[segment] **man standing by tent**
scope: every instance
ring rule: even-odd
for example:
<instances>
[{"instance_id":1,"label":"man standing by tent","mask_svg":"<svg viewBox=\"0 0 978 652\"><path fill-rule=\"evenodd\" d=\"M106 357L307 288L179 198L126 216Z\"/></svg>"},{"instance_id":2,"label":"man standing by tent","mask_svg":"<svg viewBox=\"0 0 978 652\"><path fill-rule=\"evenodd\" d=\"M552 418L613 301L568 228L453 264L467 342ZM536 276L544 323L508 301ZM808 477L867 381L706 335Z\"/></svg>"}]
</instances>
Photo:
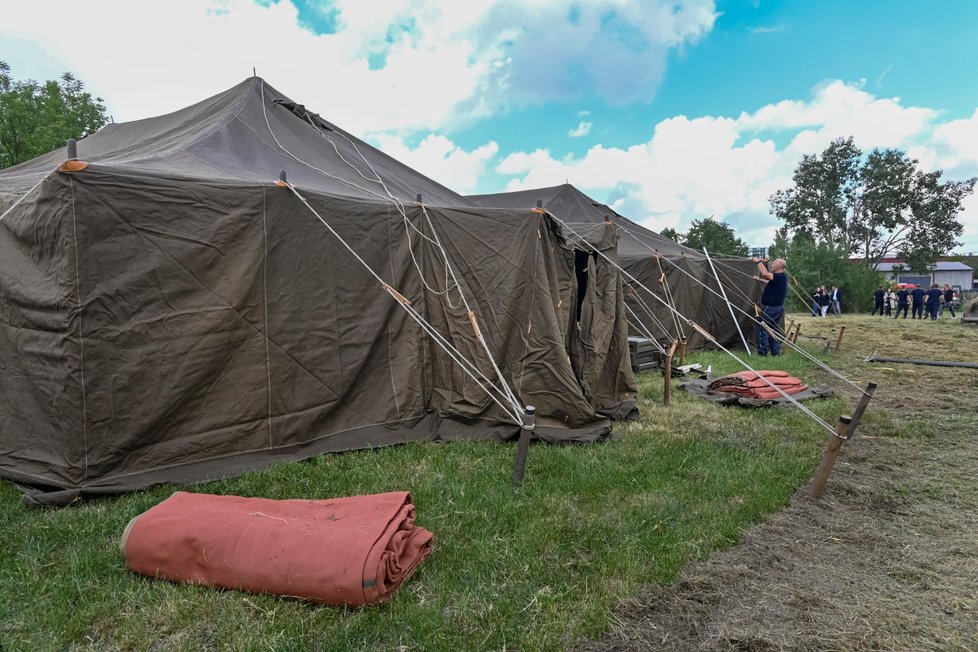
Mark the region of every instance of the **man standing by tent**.
<instances>
[{"instance_id":1,"label":"man standing by tent","mask_svg":"<svg viewBox=\"0 0 978 652\"><path fill-rule=\"evenodd\" d=\"M758 264L758 275L766 284L761 297L761 309L760 320L756 328L757 353L761 356L766 356L769 348L772 357L781 355L781 343L780 339L782 331L781 324L784 313L784 305L787 289L787 276L785 272L786 264L784 259L777 259L772 263L770 272L763 261L753 256L752 261Z\"/></svg>"}]
</instances>

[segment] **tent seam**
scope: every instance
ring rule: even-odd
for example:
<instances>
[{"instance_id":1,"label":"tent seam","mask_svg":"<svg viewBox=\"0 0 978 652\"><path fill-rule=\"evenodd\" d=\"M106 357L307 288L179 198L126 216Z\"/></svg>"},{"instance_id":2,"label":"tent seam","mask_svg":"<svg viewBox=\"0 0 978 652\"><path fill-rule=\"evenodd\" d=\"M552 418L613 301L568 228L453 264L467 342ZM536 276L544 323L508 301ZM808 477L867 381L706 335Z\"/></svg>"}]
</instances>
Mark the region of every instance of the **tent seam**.
<instances>
[{"instance_id":1,"label":"tent seam","mask_svg":"<svg viewBox=\"0 0 978 652\"><path fill-rule=\"evenodd\" d=\"M272 395L268 322L268 305L267 272L268 253L266 219L266 192L264 186L260 186L262 197L262 219L263 241L263 258L262 265L263 287L264 329L264 335L267 388L267 404L266 417L268 428L269 448L273 448L273 434L271 417L272 413Z\"/></svg>"},{"instance_id":2,"label":"tent seam","mask_svg":"<svg viewBox=\"0 0 978 652\"><path fill-rule=\"evenodd\" d=\"M87 438L87 396L85 383L84 362L84 342L82 330L82 314L83 310L81 300L78 248L77 225L75 205L75 196L72 175L68 176L71 198L71 202L73 233L73 240L75 275L76 300L78 307L78 334L80 353L80 378L82 398L82 427L84 454L83 484L88 478L89 452Z\"/></svg>"}]
</instances>

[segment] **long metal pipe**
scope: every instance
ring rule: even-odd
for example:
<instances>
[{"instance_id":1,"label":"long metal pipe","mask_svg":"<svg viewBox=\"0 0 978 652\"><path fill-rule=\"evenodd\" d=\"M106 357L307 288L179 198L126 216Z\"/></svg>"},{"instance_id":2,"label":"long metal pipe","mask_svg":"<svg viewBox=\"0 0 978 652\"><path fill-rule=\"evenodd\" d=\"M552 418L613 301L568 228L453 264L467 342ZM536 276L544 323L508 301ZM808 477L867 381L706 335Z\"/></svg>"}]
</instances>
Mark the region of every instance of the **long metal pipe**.
<instances>
[{"instance_id":1,"label":"long metal pipe","mask_svg":"<svg viewBox=\"0 0 978 652\"><path fill-rule=\"evenodd\" d=\"M706 247L703 250L716 279L724 300L726 303L732 319L737 329L748 356L752 355L749 346L742 330L740 324L735 315L722 283L721 282L715 267Z\"/></svg>"}]
</instances>

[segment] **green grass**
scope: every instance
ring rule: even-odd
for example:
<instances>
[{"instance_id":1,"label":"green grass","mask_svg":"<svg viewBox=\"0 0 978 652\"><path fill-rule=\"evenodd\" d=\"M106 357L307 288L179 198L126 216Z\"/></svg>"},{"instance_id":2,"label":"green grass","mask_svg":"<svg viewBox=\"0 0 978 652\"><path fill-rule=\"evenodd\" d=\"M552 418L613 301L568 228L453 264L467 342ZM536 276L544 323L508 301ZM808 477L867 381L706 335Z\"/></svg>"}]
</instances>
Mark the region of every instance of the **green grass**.
<instances>
[{"instance_id":1,"label":"green grass","mask_svg":"<svg viewBox=\"0 0 978 652\"><path fill-rule=\"evenodd\" d=\"M27 508L12 484L0 482L0 646L3 650L92 649L366 649L469 650L498 649L559 650L608 630L612 608L647 583L671 583L683 564L738 541L741 531L783 506L816 468L826 434L797 410L782 408L751 410L718 406L674 390L672 407L661 407L662 375L644 373L640 378L642 419L617 426L614 440L590 446L531 446L524 489L515 492L508 486L516 446L479 442L418 444L320 457L306 462L286 464L193 488L199 491L280 498L316 498L398 490L411 490L418 508L418 523L436 533L435 551L388 605L352 610L321 607L294 600L171 584L130 574L125 567L117 543L127 521L171 494L172 488L160 487L116 498L87 501L64 509ZM839 398L808 403L829 423L848 408ZM738 368L720 353L688 356L724 373ZM812 367L792 353L777 365L803 377Z\"/></svg>"}]
</instances>

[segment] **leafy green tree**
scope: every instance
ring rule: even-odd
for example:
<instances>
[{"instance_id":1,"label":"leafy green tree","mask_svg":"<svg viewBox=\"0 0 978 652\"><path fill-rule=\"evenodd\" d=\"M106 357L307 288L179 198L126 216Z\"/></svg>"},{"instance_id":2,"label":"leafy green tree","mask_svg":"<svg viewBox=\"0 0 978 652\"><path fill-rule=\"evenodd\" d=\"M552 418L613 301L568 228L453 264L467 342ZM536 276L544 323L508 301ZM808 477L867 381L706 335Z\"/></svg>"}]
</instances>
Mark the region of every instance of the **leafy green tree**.
<instances>
[{"instance_id":1,"label":"leafy green tree","mask_svg":"<svg viewBox=\"0 0 978 652\"><path fill-rule=\"evenodd\" d=\"M84 84L68 72L59 79L40 83L34 80L16 81L12 78L10 65L0 60L0 168L16 165L63 146L69 138L79 139L99 129L107 122L106 111L102 98L94 98L84 90Z\"/></svg>"},{"instance_id":2,"label":"leafy green tree","mask_svg":"<svg viewBox=\"0 0 978 652\"><path fill-rule=\"evenodd\" d=\"M670 227L666 227L659 233L664 237L672 240L678 243L681 243L681 234L674 229Z\"/></svg>"},{"instance_id":3,"label":"leafy green tree","mask_svg":"<svg viewBox=\"0 0 978 652\"><path fill-rule=\"evenodd\" d=\"M740 257L749 255L749 246L736 235L735 231L727 223L715 220L712 216L700 221L694 220L689 229L683 237L682 244L693 249L700 250L706 248L711 255Z\"/></svg>"},{"instance_id":4,"label":"leafy green tree","mask_svg":"<svg viewBox=\"0 0 978 652\"><path fill-rule=\"evenodd\" d=\"M835 285L842 290L843 311L848 312L869 310L873 302L873 291L886 283L883 276L871 268L853 264L841 247L830 242L818 241L808 233L799 232L789 239L777 235L770 255L785 258L792 288L787 295L791 309L807 311L811 304L810 296L819 285L828 287Z\"/></svg>"},{"instance_id":5,"label":"leafy green tree","mask_svg":"<svg viewBox=\"0 0 978 652\"><path fill-rule=\"evenodd\" d=\"M977 178L961 181L941 181L942 171L926 172L919 169L919 162L898 149L874 149L865 156L850 137L835 140L819 155L804 155L795 170L792 187L780 190L770 197L771 212L783 221L787 233L806 233L817 244L826 244L842 252L846 259L860 257L865 267L873 267L885 256L898 254L923 269L929 268L939 257L957 246L963 227L958 218L964 198L972 194Z\"/></svg>"}]
</instances>

